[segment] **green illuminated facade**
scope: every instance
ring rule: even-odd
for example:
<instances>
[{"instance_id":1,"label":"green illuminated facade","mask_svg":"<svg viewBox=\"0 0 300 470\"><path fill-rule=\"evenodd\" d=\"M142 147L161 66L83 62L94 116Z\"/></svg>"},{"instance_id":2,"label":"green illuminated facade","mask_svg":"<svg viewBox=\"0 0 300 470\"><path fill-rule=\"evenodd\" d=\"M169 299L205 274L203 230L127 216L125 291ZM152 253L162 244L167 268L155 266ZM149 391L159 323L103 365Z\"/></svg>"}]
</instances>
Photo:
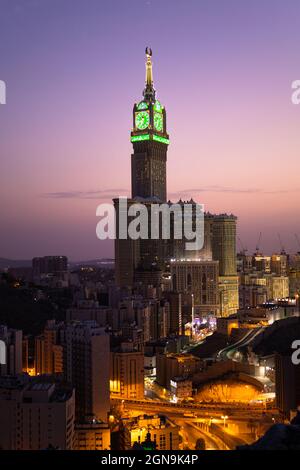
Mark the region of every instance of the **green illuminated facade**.
<instances>
[{"instance_id":1,"label":"green illuminated facade","mask_svg":"<svg viewBox=\"0 0 300 470\"><path fill-rule=\"evenodd\" d=\"M139 135L133 136L131 138L131 142L138 142L142 141L153 140L163 143L167 145L169 144L169 139L155 134L143 134Z\"/></svg>"},{"instance_id":2,"label":"green illuminated facade","mask_svg":"<svg viewBox=\"0 0 300 470\"><path fill-rule=\"evenodd\" d=\"M160 101L156 99L156 93L153 82L152 61L152 51L146 48L146 76L145 87L143 93L143 99L134 105L133 112L133 126L131 134L131 141L133 145L133 150L131 166L132 174L132 197L155 198L163 202L166 202L166 172L167 152L169 141L169 137L167 133L166 112L165 108Z\"/></svg>"}]
</instances>

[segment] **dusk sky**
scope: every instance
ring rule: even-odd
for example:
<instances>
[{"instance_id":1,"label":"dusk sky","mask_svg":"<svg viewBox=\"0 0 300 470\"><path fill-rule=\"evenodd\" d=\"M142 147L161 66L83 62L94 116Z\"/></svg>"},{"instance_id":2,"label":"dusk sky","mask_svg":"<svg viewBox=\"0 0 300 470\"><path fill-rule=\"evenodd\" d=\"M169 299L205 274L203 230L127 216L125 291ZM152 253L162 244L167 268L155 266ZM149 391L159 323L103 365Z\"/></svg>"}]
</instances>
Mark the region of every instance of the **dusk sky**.
<instances>
[{"instance_id":1,"label":"dusk sky","mask_svg":"<svg viewBox=\"0 0 300 470\"><path fill-rule=\"evenodd\" d=\"M194 198L209 211L235 213L238 217L238 233L244 245L253 253L260 230L262 234L262 249L267 253L279 250L278 232L290 252L299 251L294 234L300 234L300 107L291 103L291 83L300 77L300 0L102 0L0 0L0 77L7 85L7 105L0 105L0 218L1 222L0 257L26 259L36 256L63 254L74 260L113 256L113 243L96 239L96 206L119 195L130 195L130 135L133 103L141 99L145 76L145 46L152 46L154 82L158 97L166 108L170 143L167 162L168 195L173 200Z\"/></svg>"}]
</instances>

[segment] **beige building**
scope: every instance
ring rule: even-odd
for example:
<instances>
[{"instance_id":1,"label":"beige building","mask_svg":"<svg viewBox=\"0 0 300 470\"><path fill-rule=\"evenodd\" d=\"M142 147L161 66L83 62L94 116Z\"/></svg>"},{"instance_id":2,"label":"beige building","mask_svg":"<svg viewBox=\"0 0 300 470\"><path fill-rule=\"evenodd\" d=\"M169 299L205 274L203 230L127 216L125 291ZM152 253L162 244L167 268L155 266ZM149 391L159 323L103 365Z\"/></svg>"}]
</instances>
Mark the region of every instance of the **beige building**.
<instances>
[{"instance_id":1,"label":"beige building","mask_svg":"<svg viewBox=\"0 0 300 470\"><path fill-rule=\"evenodd\" d=\"M269 286L271 291L270 298L275 300L282 299L289 297L289 278L286 276L275 276L271 278L271 281Z\"/></svg>"},{"instance_id":2,"label":"beige building","mask_svg":"<svg viewBox=\"0 0 300 470\"><path fill-rule=\"evenodd\" d=\"M143 352L134 350L132 343L122 343L121 347L118 350L111 352L110 384L110 391L113 397L136 399L144 399L144 356Z\"/></svg>"},{"instance_id":3,"label":"beige building","mask_svg":"<svg viewBox=\"0 0 300 470\"><path fill-rule=\"evenodd\" d=\"M94 420L90 422L81 423L77 423L75 427L74 450L110 450L110 429L108 424L100 422Z\"/></svg>"},{"instance_id":4,"label":"beige building","mask_svg":"<svg viewBox=\"0 0 300 470\"><path fill-rule=\"evenodd\" d=\"M6 450L39 450L51 447L69 451L73 448L75 407L75 394L73 389L63 387L53 383L39 382L26 376L8 376L0 379L0 448Z\"/></svg>"},{"instance_id":5,"label":"beige building","mask_svg":"<svg viewBox=\"0 0 300 470\"><path fill-rule=\"evenodd\" d=\"M256 306L255 301L263 300L265 301L283 299L289 297L289 276L279 276L273 273L266 273L259 271L261 272L254 272L240 275L240 295L242 299L242 306L252 306ZM252 297L252 294L256 294L256 298ZM255 291L255 287L261 287Z\"/></svg>"},{"instance_id":6,"label":"beige building","mask_svg":"<svg viewBox=\"0 0 300 470\"><path fill-rule=\"evenodd\" d=\"M239 307L239 281L238 276L219 276L219 281L218 288L219 286L220 305L220 309L219 313L221 317L225 317L236 313Z\"/></svg>"},{"instance_id":7,"label":"beige building","mask_svg":"<svg viewBox=\"0 0 300 470\"><path fill-rule=\"evenodd\" d=\"M235 313L239 307L239 296L237 271L236 248L236 230L237 218L233 215L222 214L214 216L212 227L212 251L213 259L219 261L219 290L220 316L228 316Z\"/></svg>"},{"instance_id":8,"label":"beige building","mask_svg":"<svg viewBox=\"0 0 300 470\"><path fill-rule=\"evenodd\" d=\"M271 271L271 257L269 256L265 256L261 254L256 253L253 257L253 266L255 269L257 271L265 273L270 273Z\"/></svg>"},{"instance_id":9,"label":"beige building","mask_svg":"<svg viewBox=\"0 0 300 470\"><path fill-rule=\"evenodd\" d=\"M174 398L180 401L181 400L189 398L193 397L192 396L192 380L184 377L174 377L174 378L170 380L170 390L173 397Z\"/></svg>"},{"instance_id":10,"label":"beige building","mask_svg":"<svg viewBox=\"0 0 300 470\"><path fill-rule=\"evenodd\" d=\"M219 271L219 265L218 261L212 261L190 260L185 259L181 260L171 261L171 266L172 286L174 291L193 294L194 298L194 309L197 310L197 314L204 314L212 312L217 315L219 311L218 275Z\"/></svg>"},{"instance_id":11,"label":"beige building","mask_svg":"<svg viewBox=\"0 0 300 470\"><path fill-rule=\"evenodd\" d=\"M123 419L122 433L121 431L122 437L121 444L122 450L130 450L135 443L141 443L145 441L148 433L150 433L151 441L156 442L156 450L179 450L179 432L180 428L165 416L151 415L153 416L143 415L127 421Z\"/></svg>"},{"instance_id":12,"label":"beige building","mask_svg":"<svg viewBox=\"0 0 300 470\"><path fill-rule=\"evenodd\" d=\"M213 260L219 261L219 272L220 276L235 276L237 272L236 251L236 230L237 218L233 215L222 214L220 215L215 215L213 220L212 229L212 254Z\"/></svg>"},{"instance_id":13,"label":"beige building","mask_svg":"<svg viewBox=\"0 0 300 470\"><path fill-rule=\"evenodd\" d=\"M288 260L287 255L283 254L273 254L271 257L271 272L276 274L278 276L285 276L287 275L288 267Z\"/></svg>"},{"instance_id":14,"label":"beige building","mask_svg":"<svg viewBox=\"0 0 300 470\"><path fill-rule=\"evenodd\" d=\"M289 292L290 297L295 297L299 302L300 286L300 269L296 269L292 268L294 269L290 269L289 274Z\"/></svg>"},{"instance_id":15,"label":"beige building","mask_svg":"<svg viewBox=\"0 0 300 470\"><path fill-rule=\"evenodd\" d=\"M174 353L167 354L158 354L156 358L157 382L162 386L170 390L170 382L173 378L178 377L187 377L193 374L201 368L201 363L200 359L190 354Z\"/></svg>"},{"instance_id":16,"label":"beige building","mask_svg":"<svg viewBox=\"0 0 300 470\"><path fill-rule=\"evenodd\" d=\"M239 288L239 302L240 308L255 307L259 306L267 302L268 298L268 292L266 286L258 285L241 285Z\"/></svg>"},{"instance_id":17,"label":"beige building","mask_svg":"<svg viewBox=\"0 0 300 470\"><path fill-rule=\"evenodd\" d=\"M35 372L37 375L44 374L59 374L63 373L63 348L60 342L60 331L63 326L63 323L56 323L55 320L49 320L46 325L43 334L35 338Z\"/></svg>"}]
</instances>

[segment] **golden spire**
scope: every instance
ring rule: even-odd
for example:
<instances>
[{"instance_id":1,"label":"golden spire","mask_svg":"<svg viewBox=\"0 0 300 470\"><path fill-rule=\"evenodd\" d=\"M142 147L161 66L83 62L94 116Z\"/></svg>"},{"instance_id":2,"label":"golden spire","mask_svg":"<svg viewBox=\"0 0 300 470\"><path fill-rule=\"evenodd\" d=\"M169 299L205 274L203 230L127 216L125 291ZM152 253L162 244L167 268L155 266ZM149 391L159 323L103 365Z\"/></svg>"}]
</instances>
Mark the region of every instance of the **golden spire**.
<instances>
[{"instance_id":1,"label":"golden spire","mask_svg":"<svg viewBox=\"0 0 300 470\"><path fill-rule=\"evenodd\" d=\"M145 99L150 100L154 100L155 102L155 91L153 85L153 81L152 60L152 51L150 47L146 47L145 53L146 55L146 75L145 88L143 94Z\"/></svg>"},{"instance_id":2,"label":"golden spire","mask_svg":"<svg viewBox=\"0 0 300 470\"><path fill-rule=\"evenodd\" d=\"M153 87L153 81L152 62L152 52L151 48L147 47L146 48L145 52L146 54L146 86L149 87Z\"/></svg>"}]
</instances>

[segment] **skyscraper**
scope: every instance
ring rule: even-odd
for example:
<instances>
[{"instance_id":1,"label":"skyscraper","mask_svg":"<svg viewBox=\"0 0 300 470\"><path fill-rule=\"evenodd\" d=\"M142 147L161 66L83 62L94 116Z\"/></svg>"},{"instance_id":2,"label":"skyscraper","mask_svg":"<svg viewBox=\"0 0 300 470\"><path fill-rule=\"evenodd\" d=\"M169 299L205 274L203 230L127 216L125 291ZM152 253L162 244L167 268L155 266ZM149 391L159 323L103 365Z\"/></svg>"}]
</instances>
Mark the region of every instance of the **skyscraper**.
<instances>
[{"instance_id":1,"label":"skyscraper","mask_svg":"<svg viewBox=\"0 0 300 470\"><path fill-rule=\"evenodd\" d=\"M75 387L76 395L76 420L81 422L92 415L95 419L107 422L107 415L110 409L109 384L110 353L109 346L109 335L93 321L74 321L64 327L61 331L64 350L64 374L67 381L71 383Z\"/></svg>"},{"instance_id":2,"label":"skyscraper","mask_svg":"<svg viewBox=\"0 0 300 470\"><path fill-rule=\"evenodd\" d=\"M151 215L153 206L167 202L169 209L172 203L167 200L166 167L169 138L166 126L166 111L164 106L157 100L153 82L152 59L152 50L146 47L146 80L142 100L134 105L133 112L133 128L131 132L131 141L133 145L133 153L131 157L131 174L132 192L131 199L127 201L128 206L135 203L141 203L147 208L148 218L148 238L140 238L136 240L119 238L119 229L123 215L120 199L113 199L116 211L116 229L115 252L116 284L121 287L132 287L137 284L145 286L152 285L159 288L161 284L163 272L169 270L168 266L172 258L179 260L186 259L210 262L215 261L219 262L218 280L220 297L216 300L217 284L214 288L214 295L203 293L202 299L207 304L206 308L216 311L220 303L220 313L225 316L235 312L238 307L238 282L236 260L236 216L226 214L216 215L208 213L204 214L204 224L203 231L204 247L193 251L187 251L185 241L185 234L181 233L182 237L176 238L174 233L175 229L175 214L170 209L169 232L169 237L165 240L162 235L162 218L159 219L158 239L151 237L150 232ZM192 216L193 231L196 225L198 205L191 198L189 202L180 200L175 204L181 208L181 222L187 223L184 217L185 208ZM128 216L127 223L131 221Z\"/></svg>"},{"instance_id":3,"label":"skyscraper","mask_svg":"<svg viewBox=\"0 0 300 470\"><path fill-rule=\"evenodd\" d=\"M146 48L146 74L145 87L143 91L143 99L139 102L134 104L133 111L133 127L131 133L131 141L133 145L133 153L131 157L131 187L132 191L131 198L128 202L128 206L133 203L142 202L147 208L149 212L149 226L150 224L150 212L151 204L166 202L166 167L169 138L166 128L166 109L156 97L153 80L152 59L152 52L150 48ZM116 274L116 281L119 286L133 286L138 269L143 272L142 277L147 279L147 274L152 281L156 271L160 279L159 271L164 266L165 252L168 248L167 240L155 239L142 239L138 240L122 239L118 238L120 219L119 215L120 199L113 199L116 211L116 230L117 236L115 242Z\"/></svg>"},{"instance_id":4,"label":"skyscraper","mask_svg":"<svg viewBox=\"0 0 300 470\"><path fill-rule=\"evenodd\" d=\"M145 87L143 93L143 100L135 104L133 110L133 129L131 133L131 141L133 144L133 151L131 163L132 174L131 178L132 182L132 198L140 197L143 198L156 198L162 202L166 202L166 173L167 149L169 141L169 137L166 130L166 111L164 107L156 98L156 93L153 82L152 59L152 52L150 48L146 48L146 76Z\"/></svg>"},{"instance_id":5,"label":"skyscraper","mask_svg":"<svg viewBox=\"0 0 300 470\"><path fill-rule=\"evenodd\" d=\"M212 227L212 251L213 259L219 261L219 272L220 276L234 276L237 274L236 259L236 217L232 215L223 214L214 216Z\"/></svg>"},{"instance_id":6,"label":"skyscraper","mask_svg":"<svg viewBox=\"0 0 300 470\"><path fill-rule=\"evenodd\" d=\"M180 292L193 294L194 298L195 313L199 315L203 314L212 313L216 315L219 313L218 273L219 267L218 261L202 261L185 260L181 261L171 262L171 272L173 289Z\"/></svg>"},{"instance_id":7,"label":"skyscraper","mask_svg":"<svg viewBox=\"0 0 300 470\"><path fill-rule=\"evenodd\" d=\"M213 259L219 262L219 274L220 316L227 316L236 312L239 306L238 278L237 273L236 246L236 228L237 218L233 215L222 214L214 216L212 227L212 255Z\"/></svg>"}]
</instances>

